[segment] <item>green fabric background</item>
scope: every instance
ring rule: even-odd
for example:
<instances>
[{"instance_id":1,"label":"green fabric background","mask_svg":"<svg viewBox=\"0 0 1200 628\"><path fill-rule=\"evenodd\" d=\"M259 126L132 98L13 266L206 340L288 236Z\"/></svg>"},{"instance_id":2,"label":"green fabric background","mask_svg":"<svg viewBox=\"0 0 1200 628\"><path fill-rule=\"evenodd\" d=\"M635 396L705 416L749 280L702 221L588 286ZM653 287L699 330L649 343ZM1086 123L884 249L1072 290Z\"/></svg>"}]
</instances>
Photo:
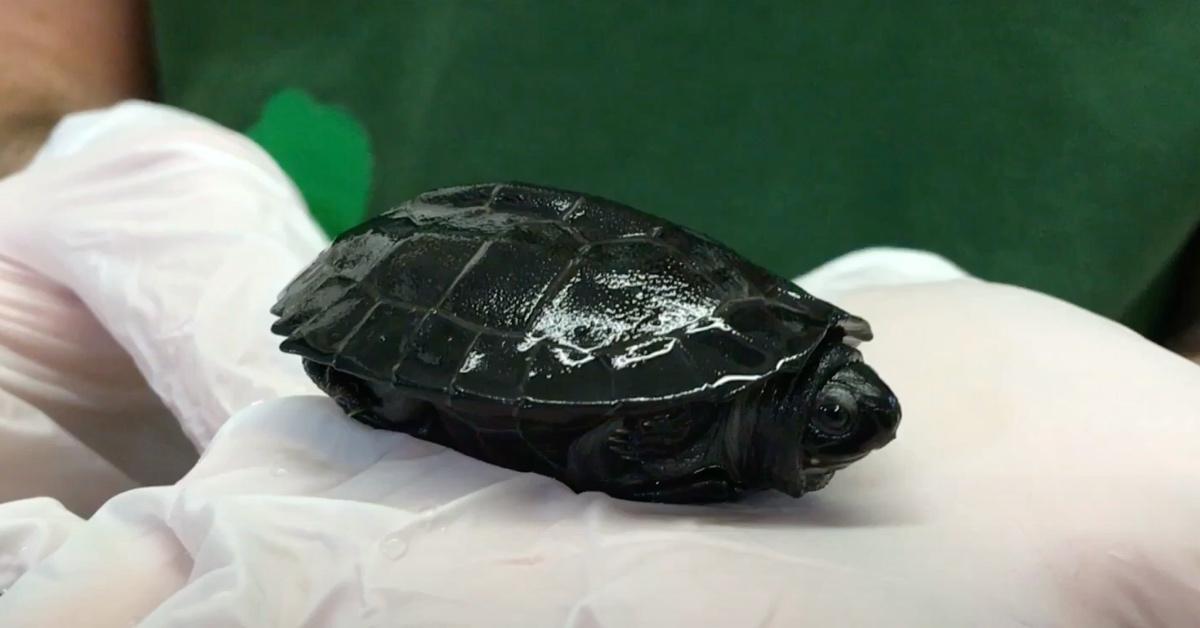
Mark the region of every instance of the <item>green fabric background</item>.
<instances>
[{"instance_id":1,"label":"green fabric background","mask_svg":"<svg viewBox=\"0 0 1200 628\"><path fill-rule=\"evenodd\" d=\"M287 89L276 94L264 105L261 118L246 131L247 135L266 149L297 184L311 212L325 231L332 236L355 225L363 219L371 182L372 156L367 132L346 112L314 101L308 94L296 89Z\"/></svg>"},{"instance_id":2,"label":"green fabric background","mask_svg":"<svg viewBox=\"0 0 1200 628\"><path fill-rule=\"evenodd\" d=\"M260 124L267 101L292 87L362 123L374 152L370 196L324 202L326 212L378 211L431 187L489 180L524 180L597 193L641 207L717 236L756 261L790 277L847 250L870 245L914 246L941 252L978 276L1046 291L1153 333L1172 287L1173 263L1200 219L1200 3L1192 1L984 2L609 2L160 2L153 4L163 99L243 131ZM368 141L324 141L299 115L293 129L305 142L281 142L289 125L276 120L275 143L258 138L287 166L289 151L366 151ZM323 188L321 168L289 169L303 189Z\"/></svg>"}]
</instances>

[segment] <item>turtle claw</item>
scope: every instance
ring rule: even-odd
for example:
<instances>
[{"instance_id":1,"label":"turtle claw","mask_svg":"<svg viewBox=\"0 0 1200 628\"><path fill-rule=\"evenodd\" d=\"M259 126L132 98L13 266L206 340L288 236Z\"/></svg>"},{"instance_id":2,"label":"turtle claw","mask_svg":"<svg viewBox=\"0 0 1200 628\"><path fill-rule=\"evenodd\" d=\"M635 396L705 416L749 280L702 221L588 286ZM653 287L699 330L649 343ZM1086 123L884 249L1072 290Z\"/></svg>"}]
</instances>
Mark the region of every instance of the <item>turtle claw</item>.
<instances>
[{"instance_id":1,"label":"turtle claw","mask_svg":"<svg viewBox=\"0 0 1200 628\"><path fill-rule=\"evenodd\" d=\"M629 460L638 460L638 449L635 443L635 439L628 428L624 427L618 427L610 435L608 440L611 451L620 457Z\"/></svg>"}]
</instances>

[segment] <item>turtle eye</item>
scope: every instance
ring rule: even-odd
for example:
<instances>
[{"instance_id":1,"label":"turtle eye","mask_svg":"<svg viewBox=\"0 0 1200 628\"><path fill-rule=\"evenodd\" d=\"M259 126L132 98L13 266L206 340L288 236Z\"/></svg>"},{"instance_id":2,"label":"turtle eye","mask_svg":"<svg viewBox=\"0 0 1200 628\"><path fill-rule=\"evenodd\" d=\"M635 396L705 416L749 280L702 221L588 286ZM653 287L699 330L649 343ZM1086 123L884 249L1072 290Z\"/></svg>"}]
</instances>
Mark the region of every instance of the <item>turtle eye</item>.
<instances>
[{"instance_id":1,"label":"turtle eye","mask_svg":"<svg viewBox=\"0 0 1200 628\"><path fill-rule=\"evenodd\" d=\"M838 387L832 387L822 397L817 407L811 422L812 428L820 435L830 438L836 438L845 436L852 432L855 426L855 420L857 409L855 400L847 391Z\"/></svg>"}]
</instances>

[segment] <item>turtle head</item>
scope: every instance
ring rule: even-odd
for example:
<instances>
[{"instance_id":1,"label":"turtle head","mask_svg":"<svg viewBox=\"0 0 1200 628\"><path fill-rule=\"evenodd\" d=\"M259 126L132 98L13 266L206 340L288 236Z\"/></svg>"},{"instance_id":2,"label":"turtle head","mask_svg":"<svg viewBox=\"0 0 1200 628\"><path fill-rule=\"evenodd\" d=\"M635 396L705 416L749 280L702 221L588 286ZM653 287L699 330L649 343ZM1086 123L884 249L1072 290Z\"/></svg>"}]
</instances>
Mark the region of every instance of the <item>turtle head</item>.
<instances>
[{"instance_id":1,"label":"turtle head","mask_svg":"<svg viewBox=\"0 0 1200 628\"><path fill-rule=\"evenodd\" d=\"M776 407L772 423L787 423L786 432L793 447L777 447L778 454L767 457L767 473L774 488L794 496L823 487L835 472L866 456L871 451L882 447L895 438L901 415L898 400L890 389L863 360L857 350L841 342L830 343L817 357L816 364L796 376L790 390Z\"/></svg>"}]
</instances>

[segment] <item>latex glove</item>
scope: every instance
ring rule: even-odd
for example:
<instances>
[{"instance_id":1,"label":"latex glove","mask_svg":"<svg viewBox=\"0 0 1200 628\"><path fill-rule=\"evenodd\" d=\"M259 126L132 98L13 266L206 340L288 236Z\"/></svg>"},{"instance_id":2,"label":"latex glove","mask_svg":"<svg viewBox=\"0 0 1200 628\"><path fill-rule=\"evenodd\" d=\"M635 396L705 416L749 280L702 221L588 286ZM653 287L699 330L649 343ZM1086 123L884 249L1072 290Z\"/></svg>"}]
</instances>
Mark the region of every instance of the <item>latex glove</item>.
<instances>
[{"instance_id":1,"label":"latex glove","mask_svg":"<svg viewBox=\"0 0 1200 628\"><path fill-rule=\"evenodd\" d=\"M19 552L27 569L0 600L0 618L14 625L69 625L85 613L90 626L426 625L555 626L928 626L1189 625L1200 612L1200 551L1194 531L1200 524L1200 370L1123 328L1060 302L1028 292L963 279L951 281L836 292L839 304L870 319L878 337L861 348L903 400L906 419L896 442L842 472L825 490L796 501L766 494L743 504L698 507L633 504L595 494L575 495L554 480L500 469L402 434L374 431L349 420L324 396L296 396L254 405L228 421L194 470L175 486L131 490L112 499L88 523L56 527L46 545L62 544L50 557ZM0 543L16 546L43 529L29 502L0 506ZM227 393L186 390L210 381L172 370L147 372L155 390L183 390L177 399L220 398ZM294 364L236 371L241 377L303 388ZM274 294L230 295L225 321L252 318ZM116 337L158 337L156 316L138 315ZM159 225L182 245L204 225L186 221ZM195 325L159 341L187 350ZM227 355L189 350L198 370ZM222 250L245 251L235 238L219 238ZM275 339L262 338L255 351L274 352ZM231 390L248 386L230 378Z\"/></svg>"},{"instance_id":2,"label":"latex glove","mask_svg":"<svg viewBox=\"0 0 1200 628\"><path fill-rule=\"evenodd\" d=\"M838 474L825 490L797 499L762 494L740 504L673 506L624 502L594 493L577 495L552 479L504 470L402 434L373 430L347 419L326 396L301 396L256 405L230 419L195 469L176 486L132 491L114 499L0 598L0 616L30 627L68 625L86 608L90 626L198 627L219 626L481 626L545 627L984 626L1191 626L1200 614L1200 395L1200 369L1123 328L1071 306L1030 292L964 280L846 291L838 302L870 319L878 336L861 347L904 403L905 418L896 441Z\"/></svg>"},{"instance_id":3,"label":"latex glove","mask_svg":"<svg viewBox=\"0 0 1200 628\"><path fill-rule=\"evenodd\" d=\"M73 115L63 121L28 168L0 182L0 500L46 494L85 514L111 495L137 485L169 483L181 476L219 427L234 412L254 402L313 389L293 358L279 353L269 332L269 307L277 291L326 244L294 187L266 154L247 139L200 118L165 107L133 102L107 110Z\"/></svg>"},{"instance_id":4,"label":"latex glove","mask_svg":"<svg viewBox=\"0 0 1200 628\"><path fill-rule=\"evenodd\" d=\"M819 298L831 301L840 300L841 295L863 289L895 285L913 285L969 278L968 274L952 262L931 252L891 247L870 247L851 252L831 260L793 280L804 289Z\"/></svg>"},{"instance_id":5,"label":"latex glove","mask_svg":"<svg viewBox=\"0 0 1200 628\"><path fill-rule=\"evenodd\" d=\"M145 383L129 357L73 293L5 257L0 257L0 502L23 497L46 495L59 499L81 514L90 513L111 495L145 483L170 483L182 475L196 459L195 450L179 431L178 424Z\"/></svg>"}]
</instances>

